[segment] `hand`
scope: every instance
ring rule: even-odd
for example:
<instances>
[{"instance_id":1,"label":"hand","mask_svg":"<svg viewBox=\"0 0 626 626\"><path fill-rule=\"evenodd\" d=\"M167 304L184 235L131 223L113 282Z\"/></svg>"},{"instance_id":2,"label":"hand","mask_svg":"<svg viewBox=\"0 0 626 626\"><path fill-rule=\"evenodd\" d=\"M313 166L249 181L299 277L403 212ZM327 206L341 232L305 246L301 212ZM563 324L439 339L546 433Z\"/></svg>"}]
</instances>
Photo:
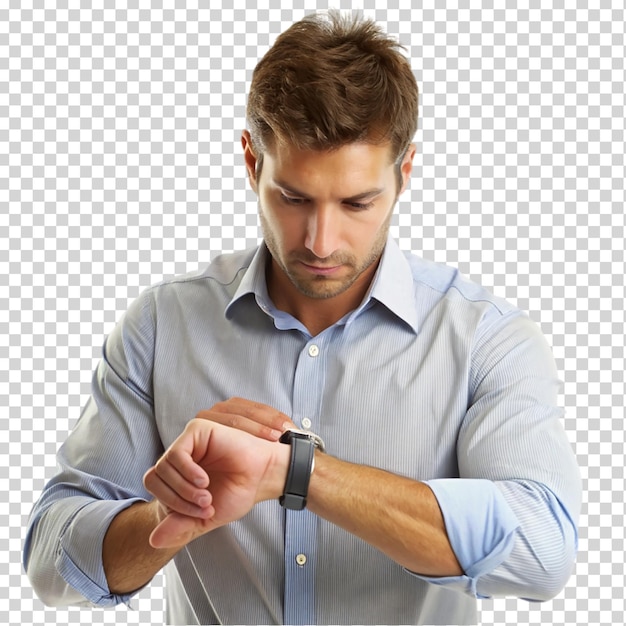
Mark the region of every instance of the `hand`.
<instances>
[{"instance_id":1,"label":"hand","mask_svg":"<svg viewBox=\"0 0 626 626\"><path fill-rule=\"evenodd\" d=\"M157 498L158 524L151 534L149 543L155 548L172 548L181 547L203 534L245 516L257 502L278 497L282 492L286 478L290 451L288 446L272 443L238 430L204 419L195 419L188 423L185 429L154 466L144 476L144 487Z\"/></svg>"},{"instance_id":2,"label":"hand","mask_svg":"<svg viewBox=\"0 0 626 626\"><path fill-rule=\"evenodd\" d=\"M196 419L205 419L245 431L255 436L272 441L277 441L283 432L290 428L297 427L287 415L268 405L241 398L234 397L216 404L210 409L201 411L197 414Z\"/></svg>"}]
</instances>

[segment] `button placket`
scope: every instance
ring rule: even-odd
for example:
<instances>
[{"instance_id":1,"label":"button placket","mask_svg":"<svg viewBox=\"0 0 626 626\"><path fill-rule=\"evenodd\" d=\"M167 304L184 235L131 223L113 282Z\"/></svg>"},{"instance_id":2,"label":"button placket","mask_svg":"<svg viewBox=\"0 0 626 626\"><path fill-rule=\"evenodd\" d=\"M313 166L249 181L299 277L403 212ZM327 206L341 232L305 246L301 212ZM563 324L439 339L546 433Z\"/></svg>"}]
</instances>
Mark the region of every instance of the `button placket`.
<instances>
[{"instance_id":1,"label":"button placket","mask_svg":"<svg viewBox=\"0 0 626 626\"><path fill-rule=\"evenodd\" d=\"M317 542L317 517L307 509L300 511L287 511L285 522L285 570L284 615L285 623L314 623L315 617L314 592ZM325 374L326 344L324 338L317 338L303 344L300 349L294 374L292 404L293 421L304 430L314 430L321 407L321 399L323 395Z\"/></svg>"}]
</instances>

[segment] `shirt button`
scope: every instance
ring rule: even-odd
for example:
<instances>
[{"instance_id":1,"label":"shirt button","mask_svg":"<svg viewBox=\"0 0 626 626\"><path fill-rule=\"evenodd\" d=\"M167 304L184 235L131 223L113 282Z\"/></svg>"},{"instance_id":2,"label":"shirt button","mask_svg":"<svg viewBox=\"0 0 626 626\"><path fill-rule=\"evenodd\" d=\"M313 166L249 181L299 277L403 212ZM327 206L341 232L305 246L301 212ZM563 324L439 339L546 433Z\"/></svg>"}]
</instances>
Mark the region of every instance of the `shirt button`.
<instances>
[{"instance_id":1,"label":"shirt button","mask_svg":"<svg viewBox=\"0 0 626 626\"><path fill-rule=\"evenodd\" d=\"M308 351L309 356L313 357L317 357L319 354L319 348L317 345L313 344L309 346Z\"/></svg>"},{"instance_id":2,"label":"shirt button","mask_svg":"<svg viewBox=\"0 0 626 626\"><path fill-rule=\"evenodd\" d=\"M302 566L301 567L305 565L307 561L307 559L306 555L301 553L297 555L295 559L298 566Z\"/></svg>"},{"instance_id":3,"label":"shirt button","mask_svg":"<svg viewBox=\"0 0 626 626\"><path fill-rule=\"evenodd\" d=\"M302 427L305 429L310 429L312 423L310 419L305 417L305 418L302 419Z\"/></svg>"}]
</instances>

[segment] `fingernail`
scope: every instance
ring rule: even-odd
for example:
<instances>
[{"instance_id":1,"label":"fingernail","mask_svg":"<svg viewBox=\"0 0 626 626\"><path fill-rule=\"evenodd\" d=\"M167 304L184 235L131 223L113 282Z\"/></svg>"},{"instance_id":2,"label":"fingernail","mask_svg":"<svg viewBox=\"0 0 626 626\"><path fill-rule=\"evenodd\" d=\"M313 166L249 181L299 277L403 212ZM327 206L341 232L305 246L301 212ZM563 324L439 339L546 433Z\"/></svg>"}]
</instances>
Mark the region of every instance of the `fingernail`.
<instances>
[{"instance_id":1,"label":"fingernail","mask_svg":"<svg viewBox=\"0 0 626 626\"><path fill-rule=\"evenodd\" d=\"M204 508L210 504L210 498L207 497L209 496L201 496L197 501L197 505L202 508Z\"/></svg>"}]
</instances>

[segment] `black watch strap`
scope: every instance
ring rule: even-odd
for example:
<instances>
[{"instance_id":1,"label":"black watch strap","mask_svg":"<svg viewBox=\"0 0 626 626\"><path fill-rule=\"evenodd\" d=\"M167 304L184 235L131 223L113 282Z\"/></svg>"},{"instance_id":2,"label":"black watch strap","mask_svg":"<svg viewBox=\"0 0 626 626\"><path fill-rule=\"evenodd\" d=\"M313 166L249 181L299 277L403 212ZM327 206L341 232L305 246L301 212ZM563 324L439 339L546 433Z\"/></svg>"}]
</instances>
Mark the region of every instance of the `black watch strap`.
<instances>
[{"instance_id":1,"label":"black watch strap","mask_svg":"<svg viewBox=\"0 0 626 626\"><path fill-rule=\"evenodd\" d=\"M312 471L316 445L310 437L296 431L287 430L278 441L291 445L291 454L289 467L283 495L279 499L280 504L285 508L295 510L301 510L305 508L310 478Z\"/></svg>"}]
</instances>

